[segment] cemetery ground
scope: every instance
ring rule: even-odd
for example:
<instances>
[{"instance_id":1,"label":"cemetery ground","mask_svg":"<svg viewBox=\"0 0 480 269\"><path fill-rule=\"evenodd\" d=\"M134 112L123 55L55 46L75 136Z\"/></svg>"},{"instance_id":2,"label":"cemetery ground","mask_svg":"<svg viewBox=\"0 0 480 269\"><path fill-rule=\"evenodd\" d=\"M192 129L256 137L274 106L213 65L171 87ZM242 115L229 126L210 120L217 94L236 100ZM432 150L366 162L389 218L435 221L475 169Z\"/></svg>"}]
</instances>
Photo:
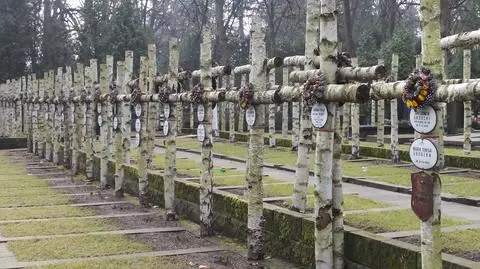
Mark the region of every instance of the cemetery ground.
<instances>
[{"instance_id":1,"label":"cemetery ground","mask_svg":"<svg viewBox=\"0 0 480 269\"><path fill-rule=\"evenodd\" d=\"M148 268L171 269L206 268L295 268L295 266L273 259L258 263L249 263L245 257L246 249L240 244L221 236L205 239L198 236L198 225L184 219L166 222L163 217L164 213L160 208L142 209L134 197L117 198L109 191L99 192L97 184L85 181L83 177L73 177L61 167L54 166L26 153L26 150L1 150L0 155L0 259L0 268Z\"/></svg>"},{"instance_id":2,"label":"cemetery ground","mask_svg":"<svg viewBox=\"0 0 480 269\"><path fill-rule=\"evenodd\" d=\"M83 177L73 177L65 170L27 154L24 150L0 151L0 181L2 185L0 192L0 268L22 267L43 268L82 268L136 268L140 265L144 268L257 268L245 259L245 250L243 243L219 236L209 239L199 239L198 234L198 225L184 219L172 222L164 221L162 208L154 204L152 209L142 209L135 198L116 199L111 191L99 192L96 182L86 182ZM344 210L346 230L361 229L385 238L419 246L419 221L410 208L410 195L403 190L410 188L410 173L416 169L408 162L393 164L387 159L368 157L350 161L347 153L343 157L344 191ZM480 263L480 217L478 207L471 204L480 198L480 170L447 167L442 171L443 195L447 200L452 197L462 198L466 203L443 201L442 236L443 252ZM265 164L264 173L264 203L289 210L295 177L296 152L287 147L270 148L266 145L264 149ZM230 143L224 139L216 139L214 146L214 188L245 199L245 159L247 155L247 144L243 142ZM179 178L197 184L201 169L200 146L196 136L186 136L176 138L177 150L176 170ZM163 138L157 140L153 169L160 173L165 165ZM265 263L258 264L258 268L295 268L295 266L273 259L267 259ZM313 217L313 179L311 175L308 192L306 217ZM139 151L133 147L131 163L135 166ZM460 154L459 149L447 147L446 154ZM471 157L477 157L479 152L473 151ZM362 146L372 146L367 142L362 142ZM409 150L407 145L402 145L401 149ZM98 143L96 151L101 150Z\"/></svg>"},{"instance_id":3,"label":"cemetery ground","mask_svg":"<svg viewBox=\"0 0 480 269\"><path fill-rule=\"evenodd\" d=\"M420 222L410 208L410 195L403 190L411 190L410 174L417 170L410 163L404 162L392 165L391 160L367 157L357 160L349 160L349 155L343 155L344 197L345 224L353 228L359 228L385 237L399 240L419 246ZM475 261L480 263L480 215L478 211L480 192L480 170L447 167L441 172L441 176L445 200L442 204L443 212L442 227L444 252ZM264 202L289 209L295 179L295 166L297 159L297 154L289 148L282 147L270 148L266 145L264 149L265 166L264 171ZM224 139L216 139L214 146L214 184L216 188L244 197L247 144L242 142L230 143ZM197 183L201 171L200 146L195 137L177 138L177 174ZM161 138L157 143L155 169L162 169L164 165L164 158ZM313 176L310 176L307 203L307 215L313 216ZM448 147L445 154L458 153L458 149ZM471 156L478 156L478 152L473 151ZM458 202L448 202L449 199ZM407 149L408 145L401 145ZM382 189L369 186L381 187Z\"/></svg>"}]
</instances>

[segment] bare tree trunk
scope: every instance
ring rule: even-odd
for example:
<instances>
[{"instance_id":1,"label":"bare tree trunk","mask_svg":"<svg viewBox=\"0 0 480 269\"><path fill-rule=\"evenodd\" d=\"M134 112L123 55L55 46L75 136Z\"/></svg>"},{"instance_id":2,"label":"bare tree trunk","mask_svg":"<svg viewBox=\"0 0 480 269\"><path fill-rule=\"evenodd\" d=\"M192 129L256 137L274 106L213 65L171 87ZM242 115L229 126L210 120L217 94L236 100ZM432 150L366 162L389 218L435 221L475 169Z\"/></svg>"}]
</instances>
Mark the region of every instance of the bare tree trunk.
<instances>
[{"instance_id":1,"label":"bare tree trunk","mask_svg":"<svg viewBox=\"0 0 480 269\"><path fill-rule=\"evenodd\" d=\"M321 269L334 268L332 228L332 209L333 203L332 201L333 189L332 185L334 137L335 120L337 108L337 104L333 103L329 103L327 107L329 117L324 127L317 131L315 162L315 175L316 179L315 206L314 214L315 220L315 260L316 268ZM337 10L335 1L327 0L321 0L320 28L320 66L329 83L335 83L336 77L337 65L333 60L338 46L337 23Z\"/></svg>"},{"instance_id":2,"label":"bare tree trunk","mask_svg":"<svg viewBox=\"0 0 480 269\"><path fill-rule=\"evenodd\" d=\"M307 191L310 168L310 161L309 152L312 146L312 125L310 115L312 107L302 106L301 114L300 131L296 169L294 191L292 199L292 209L303 213L305 212L307 197ZM310 64L315 56L314 51L318 46L318 40L317 35L319 28L320 8L318 5L317 1L309 0L307 2L305 49L305 54L306 58L305 65L305 70L310 70L316 68Z\"/></svg>"},{"instance_id":3,"label":"bare tree trunk","mask_svg":"<svg viewBox=\"0 0 480 269\"><path fill-rule=\"evenodd\" d=\"M377 107L377 101L375 100L371 100L371 111L370 109L371 114L370 117L371 115L370 124L372 125L376 125L377 119L376 113Z\"/></svg>"},{"instance_id":4,"label":"bare tree trunk","mask_svg":"<svg viewBox=\"0 0 480 269\"><path fill-rule=\"evenodd\" d=\"M348 141L349 135L350 124L351 114L351 103L346 103L342 106L343 110L343 121L341 122L342 126L342 135L345 141Z\"/></svg>"},{"instance_id":5,"label":"bare tree trunk","mask_svg":"<svg viewBox=\"0 0 480 269\"><path fill-rule=\"evenodd\" d=\"M88 180L93 180L93 165L95 133L95 127L94 111L97 105L95 102L90 102L87 109L86 116L87 121L86 124L86 137L85 141L86 161L86 174ZM91 59L87 74L87 79L86 84L89 89L88 95L92 95L95 91L95 86L98 82L98 78L97 59Z\"/></svg>"},{"instance_id":6,"label":"bare tree trunk","mask_svg":"<svg viewBox=\"0 0 480 269\"><path fill-rule=\"evenodd\" d=\"M398 100L393 98L390 102L391 120L391 143L392 163L396 163L400 162L400 158L398 148L399 141L398 134ZM393 53L392 58L392 72L393 80L397 82L398 76L398 67L399 61L398 54Z\"/></svg>"},{"instance_id":7,"label":"bare tree trunk","mask_svg":"<svg viewBox=\"0 0 480 269\"><path fill-rule=\"evenodd\" d=\"M282 137L284 138L288 138L288 128L289 114L288 107L289 109L289 104L288 102L284 102L282 105ZM288 79L289 77L289 67L283 67L283 85L289 85Z\"/></svg>"},{"instance_id":8,"label":"bare tree trunk","mask_svg":"<svg viewBox=\"0 0 480 269\"><path fill-rule=\"evenodd\" d=\"M292 149L297 151L299 143L300 121L300 103L298 102L293 102L292 105ZM295 67L294 66L294 71L299 71L300 69L301 68Z\"/></svg>"},{"instance_id":9,"label":"bare tree trunk","mask_svg":"<svg viewBox=\"0 0 480 269\"><path fill-rule=\"evenodd\" d=\"M420 8L420 22L422 33L422 53L423 57L422 61L424 65L430 68L434 75L441 76L444 63L441 49L438 45L440 42L440 18L439 14L441 7L440 0L422 0ZM441 240L441 185L440 180L435 180L433 194L433 214L428 221L422 222L421 229L421 235L422 269L442 269ZM438 171L444 167L444 150L443 139L444 115L441 109L442 104L437 104L433 105L437 115L437 121L435 129L428 135L437 136L437 145L439 160L433 172L439 179Z\"/></svg>"},{"instance_id":10,"label":"bare tree trunk","mask_svg":"<svg viewBox=\"0 0 480 269\"><path fill-rule=\"evenodd\" d=\"M147 130L148 116L148 103L142 101L141 106L141 113L140 118L136 121L140 120L140 154L138 160L138 167L139 189L139 201L142 207L149 207L150 205L148 197L148 169L150 169L152 160L149 157L149 139ZM147 57L141 55L140 60L139 87L142 94L147 94L147 90L148 68L148 64Z\"/></svg>"},{"instance_id":11,"label":"bare tree trunk","mask_svg":"<svg viewBox=\"0 0 480 269\"><path fill-rule=\"evenodd\" d=\"M352 135L352 153L351 158L354 159L359 159L360 157L360 126L359 122L360 106L358 103L352 103L351 106L351 113ZM355 67L359 64L357 58L352 58L352 66Z\"/></svg>"},{"instance_id":12,"label":"bare tree trunk","mask_svg":"<svg viewBox=\"0 0 480 269\"><path fill-rule=\"evenodd\" d=\"M342 183L342 179L343 171L341 155L342 155L342 136L343 134L340 119L340 110L338 106L335 114L334 133L333 158L332 172L333 172L332 180L333 184L332 210L333 222L332 220L333 238L333 247L334 269L344 269L344 234L343 211L343 205L344 201Z\"/></svg>"},{"instance_id":13,"label":"bare tree trunk","mask_svg":"<svg viewBox=\"0 0 480 269\"><path fill-rule=\"evenodd\" d=\"M48 161L52 161L53 141L54 136L53 131L53 119L55 111L55 108L53 104L46 104L47 108L45 116L47 124L46 140L45 159ZM48 90L49 88L48 96L51 97L55 94L53 88L54 84L52 83L53 75L53 71L49 71L47 76L43 76L46 77L46 85Z\"/></svg>"},{"instance_id":14,"label":"bare tree trunk","mask_svg":"<svg viewBox=\"0 0 480 269\"><path fill-rule=\"evenodd\" d=\"M416 58L416 66L415 64L416 69L420 69L418 68L422 67L422 55L417 55ZM414 139L417 139L421 137L421 134L415 131L414 132Z\"/></svg>"},{"instance_id":15,"label":"bare tree trunk","mask_svg":"<svg viewBox=\"0 0 480 269\"><path fill-rule=\"evenodd\" d=\"M269 106L268 104L269 112L268 116L269 132L269 147L272 148L276 146L275 122L276 105L277 104L270 104ZM273 70L269 70L269 81L270 85L275 85L275 69L271 69Z\"/></svg>"},{"instance_id":16,"label":"bare tree trunk","mask_svg":"<svg viewBox=\"0 0 480 269\"><path fill-rule=\"evenodd\" d=\"M61 104L54 104L55 110L53 117L53 124L54 132L53 130L54 135L53 142L53 163L57 165L61 164L60 159L60 148L62 132L62 121L61 117L63 108ZM56 74L54 82L55 96L60 97L62 89L62 76L63 68L59 67Z\"/></svg>"},{"instance_id":17,"label":"bare tree trunk","mask_svg":"<svg viewBox=\"0 0 480 269\"><path fill-rule=\"evenodd\" d=\"M248 244L248 259L253 260L263 260L265 254L263 240L263 226L264 221L263 214L263 152L265 120L265 105L255 105L256 116L255 122L250 129L249 148L250 160L248 164L247 182L249 191L248 198L247 244ZM251 33L251 49L252 57L250 79L250 84L251 82L255 91L266 91L267 78L263 65L264 59L266 59L265 29L261 27L261 21L259 17L252 18Z\"/></svg>"},{"instance_id":18,"label":"bare tree trunk","mask_svg":"<svg viewBox=\"0 0 480 269\"><path fill-rule=\"evenodd\" d=\"M108 172L108 145L109 141L108 136L108 113L107 102L99 103L98 102L97 109L100 112L98 116L98 122L100 129L100 138L99 140L101 144L100 161L100 189L104 191L107 187L108 181L107 182ZM102 63L100 66L100 92L102 95L108 93L108 85L107 76L108 78L107 69L107 64Z\"/></svg>"},{"instance_id":19,"label":"bare tree trunk","mask_svg":"<svg viewBox=\"0 0 480 269\"><path fill-rule=\"evenodd\" d=\"M74 120L73 141L73 147L71 163L72 165L72 173L75 175L79 173L79 166L78 159L80 151L82 147L83 137L82 130L86 129L85 122L85 117L83 109L84 103L73 103L75 116ZM74 95L80 95L84 90L84 83L85 79L84 74L84 67L82 63L77 63L75 72L74 73Z\"/></svg>"},{"instance_id":20,"label":"bare tree trunk","mask_svg":"<svg viewBox=\"0 0 480 269\"><path fill-rule=\"evenodd\" d=\"M71 107L74 104L68 101L67 102L63 109L63 114L64 114L63 118L64 128L64 143L63 164L69 166L71 165L71 156L72 148L71 144L72 130L72 123L71 119L73 115L73 112ZM63 90L66 100L69 100L70 94L70 89L72 89L72 74L71 67L67 65L63 80Z\"/></svg>"},{"instance_id":21,"label":"bare tree trunk","mask_svg":"<svg viewBox=\"0 0 480 269\"><path fill-rule=\"evenodd\" d=\"M167 106L170 105L170 114L167 118L169 131L167 136L165 145L166 147L164 178L164 193L166 217L167 220L176 220L175 201L175 189L176 167L176 144L177 126L176 111L174 103L166 103L163 105ZM179 53L178 42L176 38L169 38L169 77L168 86L173 89L177 89L178 79Z\"/></svg>"},{"instance_id":22,"label":"bare tree trunk","mask_svg":"<svg viewBox=\"0 0 480 269\"><path fill-rule=\"evenodd\" d=\"M377 110L378 108L377 117L377 147L384 147L385 139L385 100L378 100L377 103ZM379 58L378 62L379 66L384 64L384 60Z\"/></svg>"},{"instance_id":23,"label":"bare tree trunk","mask_svg":"<svg viewBox=\"0 0 480 269\"><path fill-rule=\"evenodd\" d=\"M113 118L114 146L115 168L115 173L114 177L115 183L115 197L123 197L123 166L125 165L124 156L123 141L124 121L123 109L121 108L125 105L123 101L122 101L115 104L114 114L113 112ZM125 63L122 61L117 61L117 76L116 83L119 93L124 94L126 89L125 84Z\"/></svg>"},{"instance_id":24,"label":"bare tree trunk","mask_svg":"<svg viewBox=\"0 0 480 269\"><path fill-rule=\"evenodd\" d=\"M211 123L213 112L211 104L204 104L205 108L205 118L203 123L205 127L205 138L202 144L202 150L201 154L202 162L202 172L200 180L200 236L211 236L214 234L213 223L213 200L212 196L213 188L213 162L212 158L213 136L212 125ZM203 42L201 44L201 57L200 61L201 77L201 83L206 90L210 90L212 86L211 82L212 52L211 30L209 27L205 27L202 34L203 38Z\"/></svg>"},{"instance_id":25,"label":"bare tree trunk","mask_svg":"<svg viewBox=\"0 0 480 269\"><path fill-rule=\"evenodd\" d=\"M234 103L228 103L227 106L228 106L229 116L229 142L234 144L235 140L235 108L236 104ZM225 87L227 90L231 90L232 80L231 81L232 77L231 75L225 75Z\"/></svg>"},{"instance_id":26,"label":"bare tree trunk","mask_svg":"<svg viewBox=\"0 0 480 269\"><path fill-rule=\"evenodd\" d=\"M471 155L471 136L472 114L471 109L472 105L470 100L464 103L464 144L463 146L465 155ZM464 59L463 60L463 76L464 82L471 78L471 49L465 49L463 55Z\"/></svg>"},{"instance_id":27,"label":"bare tree trunk","mask_svg":"<svg viewBox=\"0 0 480 269\"><path fill-rule=\"evenodd\" d=\"M244 124L245 112L243 108L239 107L238 126L238 132L243 133L244 131ZM240 85L240 87L246 86L247 84L247 75L245 74L241 74Z\"/></svg>"}]
</instances>

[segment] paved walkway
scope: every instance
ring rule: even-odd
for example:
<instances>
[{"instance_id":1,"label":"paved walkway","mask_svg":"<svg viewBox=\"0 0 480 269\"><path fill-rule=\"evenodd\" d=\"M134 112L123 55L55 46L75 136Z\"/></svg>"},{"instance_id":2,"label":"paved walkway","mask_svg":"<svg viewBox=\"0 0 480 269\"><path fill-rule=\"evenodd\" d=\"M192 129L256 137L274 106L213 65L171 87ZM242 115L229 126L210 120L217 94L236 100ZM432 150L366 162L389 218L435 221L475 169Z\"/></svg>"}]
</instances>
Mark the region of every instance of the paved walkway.
<instances>
[{"instance_id":1,"label":"paved walkway","mask_svg":"<svg viewBox=\"0 0 480 269\"><path fill-rule=\"evenodd\" d=\"M410 195L383 190L344 182L343 185L343 191L346 193L357 193L362 197L368 198L374 200L384 202L392 205L392 207L397 207L410 208ZM451 202L442 202L443 215L454 218L468 220L474 223L480 223L480 209L477 207L464 205ZM295 179L295 173L287 171L264 167L264 175L268 175L274 178L294 183ZM246 164L244 163L218 158L214 158L214 165L223 167L224 168L234 168L240 171L246 171ZM177 149L177 157L186 158L200 162L201 160L200 155L195 153L185 152ZM309 185L313 186L314 177L310 176L309 181ZM157 147L155 152L164 153L164 149Z\"/></svg>"}]
</instances>

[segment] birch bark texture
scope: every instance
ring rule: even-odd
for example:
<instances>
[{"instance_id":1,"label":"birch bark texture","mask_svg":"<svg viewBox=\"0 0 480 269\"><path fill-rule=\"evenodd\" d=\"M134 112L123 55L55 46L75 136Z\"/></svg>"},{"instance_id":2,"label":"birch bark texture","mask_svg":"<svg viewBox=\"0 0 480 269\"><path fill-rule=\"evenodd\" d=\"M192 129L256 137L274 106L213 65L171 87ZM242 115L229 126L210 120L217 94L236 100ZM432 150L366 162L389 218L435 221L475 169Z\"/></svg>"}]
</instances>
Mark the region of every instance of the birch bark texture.
<instances>
[{"instance_id":1,"label":"birch bark texture","mask_svg":"<svg viewBox=\"0 0 480 269\"><path fill-rule=\"evenodd\" d=\"M433 214L429 220L421 223L421 245L422 269L442 269L441 240L441 183L438 173L444 166L444 145L443 141L444 129L444 115L442 111L442 104L436 102L433 106L437 114L437 121L435 129L428 135L436 137L436 143L438 152L439 160L432 173L436 174L434 183L433 194ZM443 52L439 46L440 40L440 30L441 26L440 21L441 0L422 0L420 3L420 21L422 36L421 35L422 59L423 65L429 68L437 76L441 76L444 64Z\"/></svg>"},{"instance_id":2,"label":"birch bark texture","mask_svg":"<svg viewBox=\"0 0 480 269\"><path fill-rule=\"evenodd\" d=\"M464 140L463 147L465 155L471 155L471 146L472 118L472 110L471 112L472 105L471 101L467 101L463 103L464 107ZM471 49L464 49L463 54L463 80L468 81L471 77Z\"/></svg>"},{"instance_id":3,"label":"birch bark texture","mask_svg":"<svg viewBox=\"0 0 480 269\"><path fill-rule=\"evenodd\" d=\"M310 158L309 153L312 147L312 124L310 116L311 107L306 106L303 102L301 111L300 132L297 157L295 177L294 191L292 199L292 209L299 212L304 213L306 208L308 183L310 168ZM320 8L318 1L312 0L308 0L307 4L305 46L305 71L316 69L313 65L314 51L318 46L318 41L317 34L319 30Z\"/></svg>"},{"instance_id":4,"label":"birch bark texture","mask_svg":"<svg viewBox=\"0 0 480 269\"><path fill-rule=\"evenodd\" d=\"M297 150L298 148L299 143L300 121L300 103L298 102L292 102L292 150ZM294 72L300 70L300 68L298 67L294 67Z\"/></svg>"},{"instance_id":5,"label":"birch bark texture","mask_svg":"<svg viewBox=\"0 0 480 269\"><path fill-rule=\"evenodd\" d=\"M351 115L352 137L352 150L351 159L359 159L360 157L360 104L358 103L352 103L351 106ZM357 68L358 64L358 59L356 58L352 58L352 66Z\"/></svg>"},{"instance_id":6,"label":"birch bark texture","mask_svg":"<svg viewBox=\"0 0 480 269\"><path fill-rule=\"evenodd\" d=\"M263 152L265 120L265 105L254 105L256 113L254 125L250 127L249 146L249 152L250 156L247 169L247 182L249 191L248 198L247 242L248 248L248 259L253 260L261 260L265 257L263 238L263 228L264 224L263 209ZM263 65L266 58L265 30L261 25L261 19L253 16L251 26L251 63L250 82L253 87L254 91L266 91L267 75Z\"/></svg>"},{"instance_id":7,"label":"birch bark texture","mask_svg":"<svg viewBox=\"0 0 480 269\"><path fill-rule=\"evenodd\" d=\"M276 139L275 126L275 122L276 104L269 104L268 107L269 111L268 115L269 133L269 147L272 148L276 147ZM275 85L275 69L271 69L268 73L269 85Z\"/></svg>"},{"instance_id":8,"label":"birch bark texture","mask_svg":"<svg viewBox=\"0 0 480 269\"><path fill-rule=\"evenodd\" d=\"M115 172L114 177L115 185L114 190L115 196L119 198L124 196L123 187L123 168L125 164L125 160L124 152L125 152L123 140L123 133L124 129L123 127L125 118L122 107L123 107L125 102L121 101L115 104L116 107L113 120L117 122L117 125L114 124L113 128L114 136L114 146L115 168ZM126 94L125 77L125 63L121 61L117 61L117 75L116 84L120 93Z\"/></svg>"},{"instance_id":9,"label":"birch bark texture","mask_svg":"<svg viewBox=\"0 0 480 269\"><path fill-rule=\"evenodd\" d=\"M100 141L101 145L100 154L100 189L104 191L107 187L108 181L107 182L108 172L108 145L109 141L108 130L108 110L107 106L108 101L101 103L100 101L97 105L98 117L98 122L100 129ZM107 64L102 63L100 66L100 94L103 95L108 93Z\"/></svg>"},{"instance_id":10,"label":"birch bark texture","mask_svg":"<svg viewBox=\"0 0 480 269\"><path fill-rule=\"evenodd\" d=\"M284 138L288 138L288 133L289 113L289 103L285 101L282 105L282 137ZM289 85L289 80L288 82L289 74L289 67L284 65L283 70L282 78L283 82L283 85Z\"/></svg>"},{"instance_id":11,"label":"birch bark texture","mask_svg":"<svg viewBox=\"0 0 480 269\"><path fill-rule=\"evenodd\" d=\"M398 100L399 99L395 98L390 101L391 130L391 143L392 163L399 163L400 159L398 147L399 143L398 132ZM398 80L398 71L399 59L398 54L394 53L392 56L392 70L391 74L393 78L393 82Z\"/></svg>"},{"instance_id":12,"label":"birch bark texture","mask_svg":"<svg viewBox=\"0 0 480 269\"><path fill-rule=\"evenodd\" d=\"M205 128L205 137L202 143L201 157L202 161L202 173L200 179L200 235L203 237L212 236L214 232L213 227L213 199L212 195L213 189L213 162L212 158L213 136L212 122L213 110L211 105L207 103L208 104L203 104L205 113L203 124ZM202 41L200 49L200 57L201 83L205 90L212 90L212 51L211 28L208 26L204 28L202 35Z\"/></svg>"},{"instance_id":13,"label":"birch bark texture","mask_svg":"<svg viewBox=\"0 0 480 269\"><path fill-rule=\"evenodd\" d=\"M61 142L62 130L63 126L61 118L63 108L62 104L58 103L54 104L53 125L53 131L54 135L53 142L53 164L57 165L61 164L60 157L60 146ZM56 98L60 98L62 89L62 78L63 68L59 67L55 76L54 85L54 95Z\"/></svg>"},{"instance_id":14,"label":"birch bark texture","mask_svg":"<svg viewBox=\"0 0 480 269\"><path fill-rule=\"evenodd\" d=\"M314 211L315 225L315 259L316 269L321 269L334 268L333 240L332 235L333 230L332 223L333 167L334 132L337 107L337 103L329 103L327 107L329 117L326 124L322 129L318 129L316 135L315 168L315 207ZM338 41L337 26L337 15L338 11L334 0L321 0L320 29L320 69L326 77L328 83L334 83L336 79L337 64L333 60L337 52Z\"/></svg>"},{"instance_id":15,"label":"birch bark texture","mask_svg":"<svg viewBox=\"0 0 480 269\"><path fill-rule=\"evenodd\" d=\"M67 65L66 70L63 76L63 85L62 90L65 97L65 101L63 109L63 115L62 119L64 127L63 138L64 143L63 154L63 164L69 168L71 164L71 153L72 149L71 145L72 131L72 124L71 117L73 116L71 108L74 104L70 102L70 94L73 94L72 79L72 74L71 67Z\"/></svg>"},{"instance_id":16,"label":"birch bark texture","mask_svg":"<svg viewBox=\"0 0 480 269\"><path fill-rule=\"evenodd\" d=\"M167 220L174 220L177 218L175 210L175 188L176 166L176 146L177 124L177 120L176 115L179 110L177 110L174 103L165 103L164 106L170 106L170 115L166 120L169 122L168 126L163 127L169 129L165 143L165 158L164 181L164 188L165 210ZM177 38L169 38L169 67L168 71L169 73L168 88L175 90L177 89L178 81L179 51ZM178 106L182 106L181 102Z\"/></svg>"},{"instance_id":17,"label":"birch bark texture","mask_svg":"<svg viewBox=\"0 0 480 269\"><path fill-rule=\"evenodd\" d=\"M149 139L147 130L148 116L148 102L141 102L141 114L139 119L140 121L140 154L138 160L139 201L141 206L146 207L150 206L148 194L148 170L151 169L151 165L152 161L149 157ZM140 90L141 94L147 94L147 89L148 63L148 59L144 56L140 56L140 69L138 85Z\"/></svg>"},{"instance_id":18,"label":"birch bark texture","mask_svg":"<svg viewBox=\"0 0 480 269\"><path fill-rule=\"evenodd\" d=\"M332 179L333 187L332 200L332 214L333 220L332 224L333 240L333 260L334 269L344 269L344 230L343 207L344 201L342 183L343 169L341 156L342 154L342 144L343 132L340 117L340 108L337 106L335 115L334 132L333 158L332 171Z\"/></svg>"},{"instance_id":19,"label":"birch bark texture","mask_svg":"<svg viewBox=\"0 0 480 269\"><path fill-rule=\"evenodd\" d=\"M382 147L383 149L385 142L385 100L383 99L377 101L377 147ZM378 59L378 65L382 65L384 64L384 60L382 59Z\"/></svg>"}]
</instances>

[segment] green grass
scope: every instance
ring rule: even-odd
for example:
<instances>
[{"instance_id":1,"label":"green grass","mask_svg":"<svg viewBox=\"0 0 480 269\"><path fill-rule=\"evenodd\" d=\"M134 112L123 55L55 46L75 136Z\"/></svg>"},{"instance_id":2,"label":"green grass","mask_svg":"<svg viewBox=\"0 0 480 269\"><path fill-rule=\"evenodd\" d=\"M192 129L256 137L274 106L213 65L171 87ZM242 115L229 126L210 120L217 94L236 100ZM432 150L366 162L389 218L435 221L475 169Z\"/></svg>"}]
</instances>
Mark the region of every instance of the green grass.
<instances>
[{"instance_id":1,"label":"green grass","mask_svg":"<svg viewBox=\"0 0 480 269\"><path fill-rule=\"evenodd\" d=\"M85 236L70 238L56 238L37 240L14 241L7 244L8 248L12 251L19 261L35 261L55 259L62 259L88 257L121 254L144 252L151 251L152 247L140 242L133 241L124 236L119 235L111 236L100 236Z\"/></svg>"},{"instance_id":2,"label":"green grass","mask_svg":"<svg viewBox=\"0 0 480 269\"><path fill-rule=\"evenodd\" d=\"M345 195L344 198L344 205L343 207L344 211L358 210L362 210L376 208L386 208L391 206L387 204L382 202L378 202L370 199L359 197L361 196L355 195ZM307 199L307 209L313 209L314 207L315 200L314 196L308 196ZM286 201L288 205L292 205L292 200L288 200Z\"/></svg>"},{"instance_id":3,"label":"green grass","mask_svg":"<svg viewBox=\"0 0 480 269\"><path fill-rule=\"evenodd\" d=\"M16 180L12 179L10 180L2 180L0 183L1 188L5 189L14 188L21 188L40 187L47 187L48 185L48 181L44 180L36 179L38 180Z\"/></svg>"},{"instance_id":4,"label":"green grass","mask_svg":"<svg viewBox=\"0 0 480 269\"><path fill-rule=\"evenodd\" d=\"M63 195L55 195L49 196L41 195L43 196L35 195L29 196L14 196L0 197L0 207L15 207L36 206L57 205L61 205L68 204L71 200L69 196Z\"/></svg>"},{"instance_id":5,"label":"green grass","mask_svg":"<svg viewBox=\"0 0 480 269\"><path fill-rule=\"evenodd\" d=\"M0 209L0 220L10 220L33 219L48 218L71 217L76 217L89 216L96 215L96 211L92 209L82 208L78 208L66 205L66 206L41 207L35 208L30 208Z\"/></svg>"},{"instance_id":6,"label":"green grass","mask_svg":"<svg viewBox=\"0 0 480 269\"><path fill-rule=\"evenodd\" d=\"M36 195L41 196L45 196L59 194L56 190L48 188L44 188L43 187L39 188L14 188L4 189L0 188L0 197L21 196L34 196Z\"/></svg>"},{"instance_id":7,"label":"green grass","mask_svg":"<svg viewBox=\"0 0 480 269\"><path fill-rule=\"evenodd\" d=\"M56 220L37 222L30 222L6 224L0 225L1 234L6 237L16 237L40 235L69 234L96 232L112 230L116 230L118 229L112 220L106 219L86 219L82 220L70 219L59 219L61 220Z\"/></svg>"},{"instance_id":8,"label":"green grass","mask_svg":"<svg viewBox=\"0 0 480 269\"><path fill-rule=\"evenodd\" d=\"M32 268L39 269L63 269L67 268L72 269L84 269L88 268L103 269L137 269L142 268L147 269L151 268L160 269L190 269L194 268L186 263L177 261L173 261L168 258L164 257L149 257L143 258L116 259L110 259L102 261L91 261L71 263L34 267Z\"/></svg>"},{"instance_id":9,"label":"green grass","mask_svg":"<svg viewBox=\"0 0 480 269\"><path fill-rule=\"evenodd\" d=\"M480 229L470 229L472 230L458 231L456 232L442 233L442 242L443 250L447 252L453 253L470 252L479 252L480 248Z\"/></svg>"},{"instance_id":10,"label":"green grass","mask_svg":"<svg viewBox=\"0 0 480 269\"><path fill-rule=\"evenodd\" d=\"M420 225L420 221L412 211L408 209L404 210L397 210L378 212L372 212L360 214L354 214L345 216L345 223L351 226L375 232L391 232L415 230L419 229ZM442 227L466 224L469 222L443 217L442 220Z\"/></svg>"}]
</instances>

